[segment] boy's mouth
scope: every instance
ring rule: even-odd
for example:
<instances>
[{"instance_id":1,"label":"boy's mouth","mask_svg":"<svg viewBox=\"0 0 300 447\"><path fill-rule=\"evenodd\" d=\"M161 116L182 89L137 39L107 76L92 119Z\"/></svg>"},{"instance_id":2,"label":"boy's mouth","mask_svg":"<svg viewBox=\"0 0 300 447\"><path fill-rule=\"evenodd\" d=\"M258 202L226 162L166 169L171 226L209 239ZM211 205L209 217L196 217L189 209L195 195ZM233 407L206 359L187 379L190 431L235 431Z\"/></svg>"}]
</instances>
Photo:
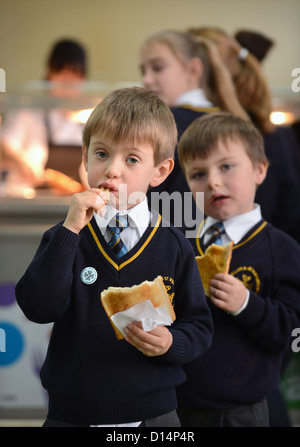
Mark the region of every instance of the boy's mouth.
<instances>
[{"instance_id":1,"label":"boy's mouth","mask_svg":"<svg viewBox=\"0 0 300 447\"><path fill-rule=\"evenodd\" d=\"M217 205L223 203L223 201L229 198L230 197L225 195L219 194L216 194L212 195L209 201L209 204L212 205Z\"/></svg>"},{"instance_id":2,"label":"boy's mouth","mask_svg":"<svg viewBox=\"0 0 300 447\"><path fill-rule=\"evenodd\" d=\"M99 189L101 186L101 188L108 189L110 193L115 192L119 191L118 190L117 186L112 183L108 182L104 182L99 185Z\"/></svg>"}]
</instances>

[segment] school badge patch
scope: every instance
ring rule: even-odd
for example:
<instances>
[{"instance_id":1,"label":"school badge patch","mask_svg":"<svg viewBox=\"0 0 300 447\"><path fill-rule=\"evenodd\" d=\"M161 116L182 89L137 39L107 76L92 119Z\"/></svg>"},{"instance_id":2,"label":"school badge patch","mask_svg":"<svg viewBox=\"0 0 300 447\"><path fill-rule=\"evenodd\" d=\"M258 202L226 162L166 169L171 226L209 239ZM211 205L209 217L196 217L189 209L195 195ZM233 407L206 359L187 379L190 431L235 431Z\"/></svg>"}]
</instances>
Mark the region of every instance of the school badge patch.
<instances>
[{"instance_id":1,"label":"school badge patch","mask_svg":"<svg viewBox=\"0 0 300 447\"><path fill-rule=\"evenodd\" d=\"M166 276L164 276L163 279L164 284L167 292L169 296L171 303L173 303L174 295L175 295L174 284L174 279L170 277Z\"/></svg>"},{"instance_id":2,"label":"school badge patch","mask_svg":"<svg viewBox=\"0 0 300 447\"><path fill-rule=\"evenodd\" d=\"M250 266L242 266L231 272L230 274L238 279L244 284L247 289L257 293L259 292L261 286L261 282L258 274L254 268Z\"/></svg>"}]
</instances>

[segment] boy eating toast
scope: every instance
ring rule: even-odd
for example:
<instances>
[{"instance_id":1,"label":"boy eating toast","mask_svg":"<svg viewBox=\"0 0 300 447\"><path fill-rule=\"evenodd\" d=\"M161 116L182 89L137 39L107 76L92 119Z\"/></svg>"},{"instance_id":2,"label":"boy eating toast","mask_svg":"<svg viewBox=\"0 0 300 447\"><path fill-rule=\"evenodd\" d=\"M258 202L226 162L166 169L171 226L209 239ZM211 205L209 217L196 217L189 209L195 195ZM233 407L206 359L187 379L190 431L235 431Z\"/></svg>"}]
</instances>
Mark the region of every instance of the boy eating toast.
<instances>
[{"instance_id":1,"label":"boy eating toast","mask_svg":"<svg viewBox=\"0 0 300 447\"><path fill-rule=\"evenodd\" d=\"M178 426L176 387L186 379L181 364L199 356L210 346L212 335L212 322L191 246L179 230L163 224L160 216L149 210L146 198L147 187L157 185L165 179L173 167L173 156L177 138L175 122L169 108L155 95L141 88L127 88L110 92L94 110L86 123L83 133L83 160L87 171L90 190L73 195L66 219L46 232L33 260L15 288L18 303L28 318L39 323L54 322L49 348L41 373L42 384L49 392L49 412L44 426L124 425L129 426ZM100 293L109 287L131 287L146 280L152 281L159 275L163 278L177 318L171 327L159 326L148 332L144 331L140 322L131 323L125 330L125 340L117 340L109 320L100 302ZM123 222L122 231L115 242L116 222ZM108 189L111 201L106 205Z\"/></svg>"},{"instance_id":2,"label":"boy eating toast","mask_svg":"<svg viewBox=\"0 0 300 447\"><path fill-rule=\"evenodd\" d=\"M184 133L179 143L179 159L194 198L198 192L204 193L204 212L206 219L200 225L197 238L192 240L195 256L201 256L211 243L223 245L234 242L229 273L216 274L210 282L210 296L208 300L214 323L214 334L211 348L202 356L184 367L188 380L178 388L179 407L178 412L183 426L268 426L268 412L266 396L278 387L284 358L291 351L291 331L300 324L300 247L291 237L267 223L263 218L259 206L254 203L255 192L266 176L268 163L265 156L262 137L257 129L250 122L226 113L216 113L197 119Z\"/></svg>"}]
</instances>

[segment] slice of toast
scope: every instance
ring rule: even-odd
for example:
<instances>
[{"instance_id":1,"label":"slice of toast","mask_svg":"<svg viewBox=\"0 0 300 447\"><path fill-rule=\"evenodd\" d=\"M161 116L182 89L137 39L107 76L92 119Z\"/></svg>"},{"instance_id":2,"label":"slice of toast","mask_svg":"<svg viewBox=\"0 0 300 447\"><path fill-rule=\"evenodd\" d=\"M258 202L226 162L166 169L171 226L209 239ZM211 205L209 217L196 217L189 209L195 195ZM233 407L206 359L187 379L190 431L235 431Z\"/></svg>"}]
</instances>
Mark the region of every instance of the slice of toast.
<instances>
[{"instance_id":1,"label":"slice of toast","mask_svg":"<svg viewBox=\"0 0 300 447\"><path fill-rule=\"evenodd\" d=\"M107 204L110 198L110 190L106 187L99 186L101 187L99 188L101 191L104 197L103 196L105 204L106 205Z\"/></svg>"},{"instance_id":2,"label":"slice of toast","mask_svg":"<svg viewBox=\"0 0 300 447\"><path fill-rule=\"evenodd\" d=\"M131 287L111 287L101 292L101 301L105 311L107 314L115 332L117 339L122 339L124 338L121 332L116 327L111 319L111 316L118 312L123 311L135 305L136 304L146 300L151 300L154 307L164 306L168 312L173 322L176 317L175 313L161 276L157 276L153 281L145 281L138 285L135 285Z\"/></svg>"},{"instance_id":3,"label":"slice of toast","mask_svg":"<svg viewBox=\"0 0 300 447\"><path fill-rule=\"evenodd\" d=\"M228 273L232 254L233 242L232 240L230 243L224 246L220 246L215 244L210 245L202 256L196 256L196 259L202 282L205 294L208 298L210 296L209 285L209 281L213 278L216 273Z\"/></svg>"}]
</instances>

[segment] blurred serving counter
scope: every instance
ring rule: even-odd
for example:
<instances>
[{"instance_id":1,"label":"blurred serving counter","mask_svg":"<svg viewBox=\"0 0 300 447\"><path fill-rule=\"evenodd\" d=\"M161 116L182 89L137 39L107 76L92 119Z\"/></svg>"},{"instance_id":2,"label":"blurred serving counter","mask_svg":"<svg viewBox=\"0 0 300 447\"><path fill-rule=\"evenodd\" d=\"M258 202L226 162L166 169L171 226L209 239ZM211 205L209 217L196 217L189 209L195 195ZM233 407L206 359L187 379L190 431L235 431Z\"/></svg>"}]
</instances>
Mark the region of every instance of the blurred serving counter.
<instances>
[{"instance_id":1,"label":"blurred serving counter","mask_svg":"<svg viewBox=\"0 0 300 447\"><path fill-rule=\"evenodd\" d=\"M0 229L7 225L19 227L25 225L44 225L49 226L58 222L66 217L66 216L71 198L70 196L57 196L49 193L43 192L29 199L18 197L6 197L0 198Z\"/></svg>"}]
</instances>

